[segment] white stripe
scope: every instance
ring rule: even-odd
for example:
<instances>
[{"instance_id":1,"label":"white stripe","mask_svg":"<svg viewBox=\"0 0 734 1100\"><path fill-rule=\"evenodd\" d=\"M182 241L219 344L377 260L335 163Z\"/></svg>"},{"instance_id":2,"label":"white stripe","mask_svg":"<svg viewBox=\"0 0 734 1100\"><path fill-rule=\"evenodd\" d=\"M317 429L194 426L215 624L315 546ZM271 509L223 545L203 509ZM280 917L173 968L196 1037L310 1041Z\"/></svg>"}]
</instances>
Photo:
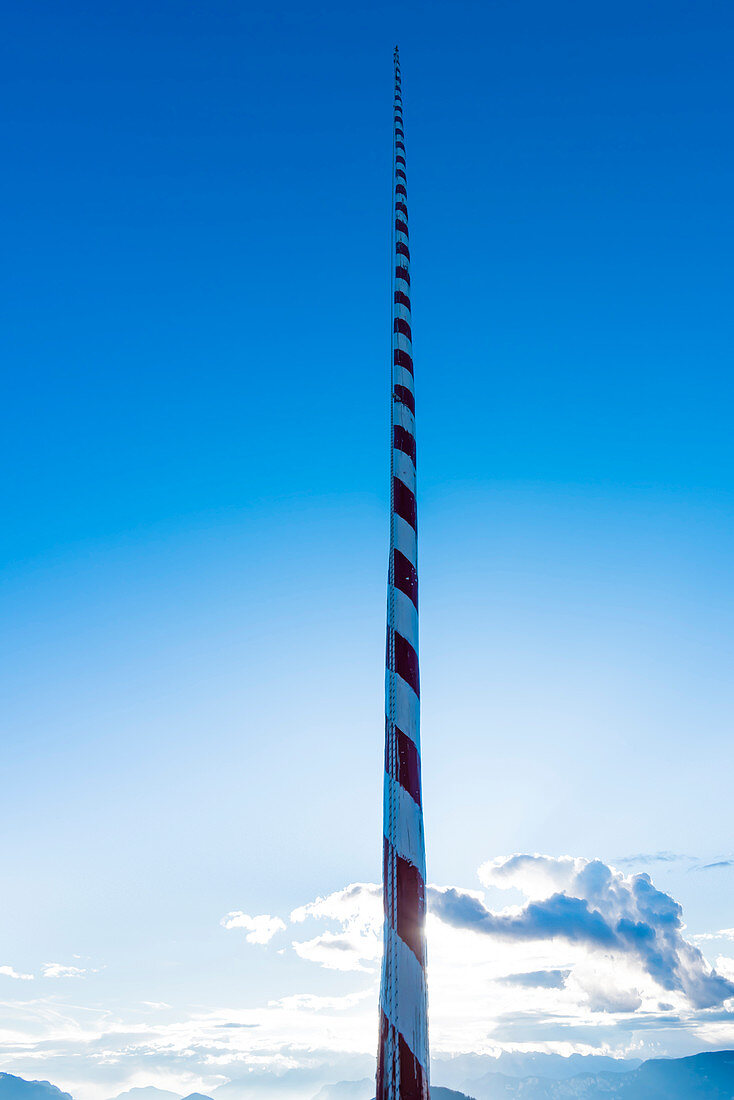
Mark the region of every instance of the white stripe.
<instances>
[{"instance_id":1,"label":"white stripe","mask_svg":"<svg viewBox=\"0 0 734 1100\"><path fill-rule=\"evenodd\" d=\"M410 597L400 589L396 587L393 594L395 599L391 603L394 608L394 620L388 624L398 631L414 648L418 653L418 612Z\"/></svg>"},{"instance_id":2,"label":"white stripe","mask_svg":"<svg viewBox=\"0 0 734 1100\"><path fill-rule=\"evenodd\" d=\"M428 1044L426 1014L426 1003L427 999L425 971L410 948L404 943L392 928L387 928L385 938L392 941L390 955L395 961L392 982L397 984L398 996L395 1008L383 1002L382 1009L389 1021L403 1037L408 1046L421 1065L427 1080L427 1066Z\"/></svg>"},{"instance_id":3,"label":"white stripe","mask_svg":"<svg viewBox=\"0 0 734 1100\"><path fill-rule=\"evenodd\" d=\"M416 485L416 472L411 458L401 450L393 447L393 472L415 495Z\"/></svg>"},{"instance_id":4,"label":"white stripe","mask_svg":"<svg viewBox=\"0 0 734 1100\"><path fill-rule=\"evenodd\" d=\"M394 303L394 315L400 317L405 320L410 324L411 320L411 312L410 308L401 303Z\"/></svg>"},{"instance_id":5,"label":"white stripe","mask_svg":"<svg viewBox=\"0 0 734 1100\"><path fill-rule=\"evenodd\" d=\"M415 419L409 408L402 402L397 400L393 402L393 423L403 428L407 431L415 438Z\"/></svg>"},{"instance_id":6,"label":"white stripe","mask_svg":"<svg viewBox=\"0 0 734 1100\"><path fill-rule=\"evenodd\" d=\"M402 333L394 332L393 337L393 350L399 349L404 351L412 357L412 344L411 339Z\"/></svg>"},{"instance_id":7,"label":"white stripe","mask_svg":"<svg viewBox=\"0 0 734 1100\"><path fill-rule=\"evenodd\" d=\"M386 673L386 713L390 718L390 684L394 685L395 710L394 719L395 725L403 731L413 742L420 753L420 715L419 700L412 688L395 672L388 669Z\"/></svg>"},{"instance_id":8,"label":"white stripe","mask_svg":"<svg viewBox=\"0 0 734 1100\"><path fill-rule=\"evenodd\" d=\"M417 538L416 533L412 526L400 516L396 514L394 516L394 531L393 546L401 552L411 563L415 567L417 567Z\"/></svg>"},{"instance_id":9,"label":"white stripe","mask_svg":"<svg viewBox=\"0 0 734 1100\"><path fill-rule=\"evenodd\" d=\"M421 809L406 790L389 774L385 772L384 791L384 811L385 833L400 856L417 868L425 880L425 857L423 819ZM392 830L389 829L390 816L389 809L391 798L393 807Z\"/></svg>"},{"instance_id":10,"label":"white stripe","mask_svg":"<svg viewBox=\"0 0 734 1100\"><path fill-rule=\"evenodd\" d=\"M413 375L405 368L399 365L393 365L393 378L394 384L399 384L405 386L414 395L414 384Z\"/></svg>"}]
</instances>

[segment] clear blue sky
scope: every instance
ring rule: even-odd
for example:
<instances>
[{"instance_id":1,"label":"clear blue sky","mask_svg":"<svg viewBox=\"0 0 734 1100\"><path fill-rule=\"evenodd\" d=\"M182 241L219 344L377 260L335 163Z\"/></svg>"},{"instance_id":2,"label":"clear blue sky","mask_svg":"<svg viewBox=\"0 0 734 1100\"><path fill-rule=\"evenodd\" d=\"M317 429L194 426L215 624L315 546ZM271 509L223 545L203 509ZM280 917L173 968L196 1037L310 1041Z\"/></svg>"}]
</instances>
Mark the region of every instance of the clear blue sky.
<instances>
[{"instance_id":1,"label":"clear blue sky","mask_svg":"<svg viewBox=\"0 0 734 1100\"><path fill-rule=\"evenodd\" d=\"M4 12L1 201L4 246L3 557L3 879L9 903L0 918L1 961L35 982L7 977L7 996L39 997L40 968L52 961L90 971L67 996L101 1006L142 1004L256 1006L293 992L350 993L341 973L320 969L290 949L246 944L218 923L229 910L281 915L325 893L379 876L384 591L386 569L391 52L399 41L404 75L418 399L425 795L430 879L475 889L480 862L517 851L617 860L664 849L682 858L638 866L680 901L693 934L733 926L731 868L699 869L730 858L734 504L732 322L734 232L731 55L734 9L723 1L324 3L28 3ZM76 1085L88 1078L27 1055L0 1067Z\"/></svg>"}]
</instances>

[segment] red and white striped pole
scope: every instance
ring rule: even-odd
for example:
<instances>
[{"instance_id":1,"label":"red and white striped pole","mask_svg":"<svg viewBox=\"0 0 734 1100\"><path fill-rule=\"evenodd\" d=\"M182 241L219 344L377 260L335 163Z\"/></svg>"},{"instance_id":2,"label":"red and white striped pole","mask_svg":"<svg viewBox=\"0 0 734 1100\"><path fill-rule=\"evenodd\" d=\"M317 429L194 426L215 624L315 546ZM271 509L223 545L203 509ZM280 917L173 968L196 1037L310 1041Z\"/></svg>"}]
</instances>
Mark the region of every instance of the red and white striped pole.
<instances>
[{"instance_id":1,"label":"red and white striped pole","mask_svg":"<svg viewBox=\"0 0 734 1100\"><path fill-rule=\"evenodd\" d=\"M384 947L380 999L380 1024L376 1100L429 1100L429 1075L425 931L425 851L422 808L419 718L418 620L415 406L412 347L406 169L399 56L397 46L394 53L395 77L393 181L393 245L391 501L387 625L383 880L384 914Z\"/></svg>"}]
</instances>

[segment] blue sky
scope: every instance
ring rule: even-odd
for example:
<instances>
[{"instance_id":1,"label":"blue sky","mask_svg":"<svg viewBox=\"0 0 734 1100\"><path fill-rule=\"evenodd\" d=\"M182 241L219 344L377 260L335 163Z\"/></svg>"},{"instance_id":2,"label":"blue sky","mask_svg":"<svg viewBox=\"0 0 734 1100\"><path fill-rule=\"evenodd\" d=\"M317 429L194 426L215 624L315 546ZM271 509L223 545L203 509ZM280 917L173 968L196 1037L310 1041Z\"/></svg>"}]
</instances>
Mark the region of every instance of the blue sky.
<instances>
[{"instance_id":1,"label":"blue sky","mask_svg":"<svg viewBox=\"0 0 734 1100\"><path fill-rule=\"evenodd\" d=\"M0 995L11 1023L0 1068L55 1080L94 1100L135 1082L214 1089L211 1064L162 1055L166 1022L192 1045L199 1013L255 1012L286 996L352 997L359 979L365 1015L343 1039L354 1056L373 1051L372 970L335 971L318 945L299 955L289 913L379 874L387 443L391 51L400 42L404 76L419 423L424 774L429 878L438 885L480 890L491 907L508 898L478 866L516 852L601 860L625 875L644 871L679 902L691 937L732 928L732 879L731 852L730 805L733 623L732 284L731 6L721 2L324 4L30 3L5 13L2 199L6 265L2 616L4 765ZM590 1013L574 1043L624 1054L653 993L630 971L641 1007ZM734 1042L724 1023L702 1023L682 1000L649 1048L666 1053ZM490 982L466 998L492 1048L539 1041L529 1024L493 1025L502 963L492 954ZM111 1048L109 1013L117 1031L149 1021L153 1056L103 1069L95 1043ZM434 1047L453 1053L448 985L452 945L436 950ZM588 963L547 951L507 968L576 967L578 1017L594 999ZM278 917L286 926L265 945L219 923L231 912ZM280 1047L309 1043L303 1004L266 1043L277 1070ZM734 948L726 938L696 941L720 972L734 977ZM371 917L347 918L337 899L325 919L371 936ZM245 1046L215 1072L234 1078L255 1054ZM54 1060L42 1051L62 1033L72 1046ZM537 896L519 878L511 902ZM503 1013L517 1007L505 985Z\"/></svg>"}]
</instances>

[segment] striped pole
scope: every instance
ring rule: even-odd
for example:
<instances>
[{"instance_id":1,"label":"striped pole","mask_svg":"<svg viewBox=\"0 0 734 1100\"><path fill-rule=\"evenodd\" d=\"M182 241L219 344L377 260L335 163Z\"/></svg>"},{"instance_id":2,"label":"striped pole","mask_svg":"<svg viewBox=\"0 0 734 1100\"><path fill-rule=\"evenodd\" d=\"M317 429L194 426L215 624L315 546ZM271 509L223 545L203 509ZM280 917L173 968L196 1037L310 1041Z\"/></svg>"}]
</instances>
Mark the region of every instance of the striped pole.
<instances>
[{"instance_id":1,"label":"striped pole","mask_svg":"<svg viewBox=\"0 0 734 1100\"><path fill-rule=\"evenodd\" d=\"M378 1056L376 1100L429 1100L425 917L425 852L422 809L419 721L418 622L415 407L412 352L406 170L399 57L397 47L394 54L395 78L393 182L393 252L391 500L387 624L383 871L384 943L380 999L380 1032Z\"/></svg>"}]
</instances>

